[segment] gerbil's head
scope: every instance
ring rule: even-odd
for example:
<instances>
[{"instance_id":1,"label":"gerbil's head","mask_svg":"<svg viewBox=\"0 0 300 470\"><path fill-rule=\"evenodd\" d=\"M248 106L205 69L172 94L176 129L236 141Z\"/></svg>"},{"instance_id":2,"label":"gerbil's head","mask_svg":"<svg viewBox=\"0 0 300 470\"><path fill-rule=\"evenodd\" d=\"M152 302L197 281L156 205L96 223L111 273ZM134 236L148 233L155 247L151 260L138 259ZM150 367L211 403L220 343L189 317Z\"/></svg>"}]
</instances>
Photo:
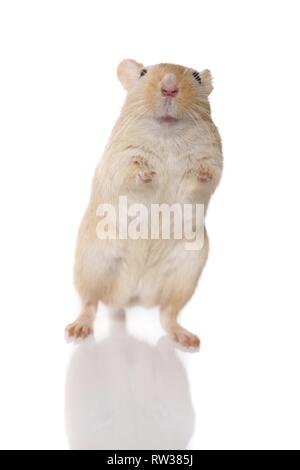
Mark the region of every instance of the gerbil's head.
<instances>
[{"instance_id":1,"label":"gerbil's head","mask_svg":"<svg viewBox=\"0 0 300 470\"><path fill-rule=\"evenodd\" d=\"M212 78L210 72L206 70L199 72L193 69L177 65L169 64L161 64L144 67L142 64L130 59L126 59L119 64L117 72L120 81L128 93L128 101L133 108L132 112L136 112L143 116L150 116L162 122L175 122L186 118L195 119L197 115L204 111L209 111L208 96L212 90Z\"/></svg>"}]
</instances>

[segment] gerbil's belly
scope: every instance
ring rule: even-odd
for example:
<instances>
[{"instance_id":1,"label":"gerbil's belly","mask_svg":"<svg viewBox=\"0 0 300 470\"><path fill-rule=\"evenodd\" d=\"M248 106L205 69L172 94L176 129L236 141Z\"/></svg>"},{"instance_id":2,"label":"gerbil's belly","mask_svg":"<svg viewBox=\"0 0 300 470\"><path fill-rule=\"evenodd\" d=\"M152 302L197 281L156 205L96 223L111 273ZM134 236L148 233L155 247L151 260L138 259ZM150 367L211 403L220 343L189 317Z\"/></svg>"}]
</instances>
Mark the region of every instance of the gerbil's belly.
<instances>
[{"instance_id":1,"label":"gerbil's belly","mask_svg":"<svg viewBox=\"0 0 300 470\"><path fill-rule=\"evenodd\" d=\"M83 272L85 277L84 281L88 286L93 285L93 296L112 307L121 307L137 304L149 307L161 304L164 297L170 293L183 289L184 284L193 285L197 280L201 267L201 250L186 250L186 239L174 239L172 235L169 239L162 239L160 232L159 239L153 239L150 229L148 232L148 239L134 239L129 235L126 240L115 239L108 242L97 240L93 250L87 249L85 241L83 239L84 250L83 269L79 266L78 272ZM189 203L193 204L201 202L205 203L205 194L201 195L197 179L190 171L185 174L168 171L168 176L157 174L158 179L151 188L152 182L145 183L145 191L142 183L137 186L135 191L118 191L117 194L128 195L128 204L137 203L144 205L149 212L147 216L151 216L151 204L165 204L169 207L176 203L184 204ZM118 196L115 195L114 205L118 208ZM86 253L91 251L91 255L87 257Z\"/></svg>"},{"instance_id":2,"label":"gerbil's belly","mask_svg":"<svg viewBox=\"0 0 300 470\"><path fill-rule=\"evenodd\" d=\"M185 289L187 290L194 286L199 276L202 264L201 260L205 254L205 246L199 250L186 250L185 242L181 240L149 240L147 243L137 244L134 249L128 253L126 261L117 276L119 286L127 285L126 294L126 301L120 298L118 305L123 304L126 306L141 305L145 307L151 307L163 304L163 299ZM118 291L124 293L123 288Z\"/></svg>"}]
</instances>

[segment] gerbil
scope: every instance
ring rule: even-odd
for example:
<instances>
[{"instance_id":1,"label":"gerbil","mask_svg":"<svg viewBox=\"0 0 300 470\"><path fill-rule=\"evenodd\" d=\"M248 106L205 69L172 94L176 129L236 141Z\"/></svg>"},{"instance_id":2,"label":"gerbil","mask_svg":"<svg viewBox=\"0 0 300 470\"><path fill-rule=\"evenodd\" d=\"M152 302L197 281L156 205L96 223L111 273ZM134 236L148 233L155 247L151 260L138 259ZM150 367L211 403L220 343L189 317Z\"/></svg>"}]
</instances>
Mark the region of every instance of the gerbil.
<instances>
[{"instance_id":1,"label":"gerbil","mask_svg":"<svg viewBox=\"0 0 300 470\"><path fill-rule=\"evenodd\" d=\"M178 324L177 319L179 312L192 295L208 257L208 240L206 232L201 250L186 250L185 240L125 239L99 239L97 232L98 217L97 210L100 204L118 205L119 195L126 195L129 201L142 203L148 207L151 203L202 203L206 209L212 194L220 181L222 170L222 155L221 140L217 129L212 120L208 98L212 88L211 73L207 70L200 73L186 67L170 64L162 64L145 67L133 60L123 60L118 67L118 78L127 91L127 97L119 118L113 130L103 156L95 172L89 204L79 230L75 259L75 285L82 302L81 312L76 321L66 328L68 337L83 338L93 332L93 323L99 301L114 309L125 308L135 303L147 307L159 306L162 327L183 347L199 347L199 338Z\"/></svg>"}]
</instances>

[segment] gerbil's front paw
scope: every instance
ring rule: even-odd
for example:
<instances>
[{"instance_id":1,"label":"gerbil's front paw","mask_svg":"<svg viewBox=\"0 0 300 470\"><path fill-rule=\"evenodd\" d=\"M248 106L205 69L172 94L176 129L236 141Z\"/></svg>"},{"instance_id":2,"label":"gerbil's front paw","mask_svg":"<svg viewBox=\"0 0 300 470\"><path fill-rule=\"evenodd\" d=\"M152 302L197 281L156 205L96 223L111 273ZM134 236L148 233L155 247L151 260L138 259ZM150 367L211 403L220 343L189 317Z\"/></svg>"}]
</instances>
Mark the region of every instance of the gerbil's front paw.
<instances>
[{"instance_id":1,"label":"gerbil's front paw","mask_svg":"<svg viewBox=\"0 0 300 470\"><path fill-rule=\"evenodd\" d=\"M210 182L213 178L213 174L211 169L208 165L204 164L201 164L197 172L197 177L198 181L205 183Z\"/></svg>"},{"instance_id":2,"label":"gerbil's front paw","mask_svg":"<svg viewBox=\"0 0 300 470\"><path fill-rule=\"evenodd\" d=\"M143 183L148 183L152 182L153 179L156 174L156 172L152 170L146 162L141 158L136 158L132 161L135 166L137 170L137 174L138 180L142 182Z\"/></svg>"},{"instance_id":3,"label":"gerbil's front paw","mask_svg":"<svg viewBox=\"0 0 300 470\"><path fill-rule=\"evenodd\" d=\"M93 328L90 323L90 322L80 319L79 319L74 322L68 325L65 330L66 335L68 338L72 338L76 339L80 338L83 339L93 333Z\"/></svg>"},{"instance_id":4,"label":"gerbil's front paw","mask_svg":"<svg viewBox=\"0 0 300 470\"><path fill-rule=\"evenodd\" d=\"M154 177L156 173L153 171L147 172L149 171L140 171L138 174L138 175L140 179L143 183L147 183L152 182L153 178Z\"/></svg>"}]
</instances>

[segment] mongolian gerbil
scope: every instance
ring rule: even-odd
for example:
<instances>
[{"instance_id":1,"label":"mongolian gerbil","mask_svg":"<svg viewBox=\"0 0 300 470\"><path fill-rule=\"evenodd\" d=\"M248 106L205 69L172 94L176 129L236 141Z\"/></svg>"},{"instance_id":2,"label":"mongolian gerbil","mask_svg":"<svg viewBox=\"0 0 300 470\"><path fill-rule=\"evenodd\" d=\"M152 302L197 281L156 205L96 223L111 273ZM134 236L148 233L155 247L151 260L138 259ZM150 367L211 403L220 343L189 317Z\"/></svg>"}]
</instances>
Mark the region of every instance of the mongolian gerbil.
<instances>
[{"instance_id":1,"label":"mongolian gerbil","mask_svg":"<svg viewBox=\"0 0 300 470\"><path fill-rule=\"evenodd\" d=\"M202 203L206 211L210 198L220 180L222 169L222 155L221 140L217 129L212 120L208 98L212 88L211 73L207 70L200 73L192 69L172 64L162 64L145 67L133 60L123 60L118 67L118 78L128 93L126 101L94 176L90 201L79 230L75 260L75 284L82 301L81 312L76 321L65 328L69 337L85 337L93 332L93 322L99 300L114 310L137 304L147 307L159 306L162 326L175 340L185 347L199 347L199 338L178 324L177 316L193 293L208 256L208 240L206 232L201 250L186 250L185 239L98 239L97 226L99 219L96 212L99 205L109 203L117 207L120 195L126 196L131 203L143 203L147 208L151 204Z\"/></svg>"}]
</instances>

